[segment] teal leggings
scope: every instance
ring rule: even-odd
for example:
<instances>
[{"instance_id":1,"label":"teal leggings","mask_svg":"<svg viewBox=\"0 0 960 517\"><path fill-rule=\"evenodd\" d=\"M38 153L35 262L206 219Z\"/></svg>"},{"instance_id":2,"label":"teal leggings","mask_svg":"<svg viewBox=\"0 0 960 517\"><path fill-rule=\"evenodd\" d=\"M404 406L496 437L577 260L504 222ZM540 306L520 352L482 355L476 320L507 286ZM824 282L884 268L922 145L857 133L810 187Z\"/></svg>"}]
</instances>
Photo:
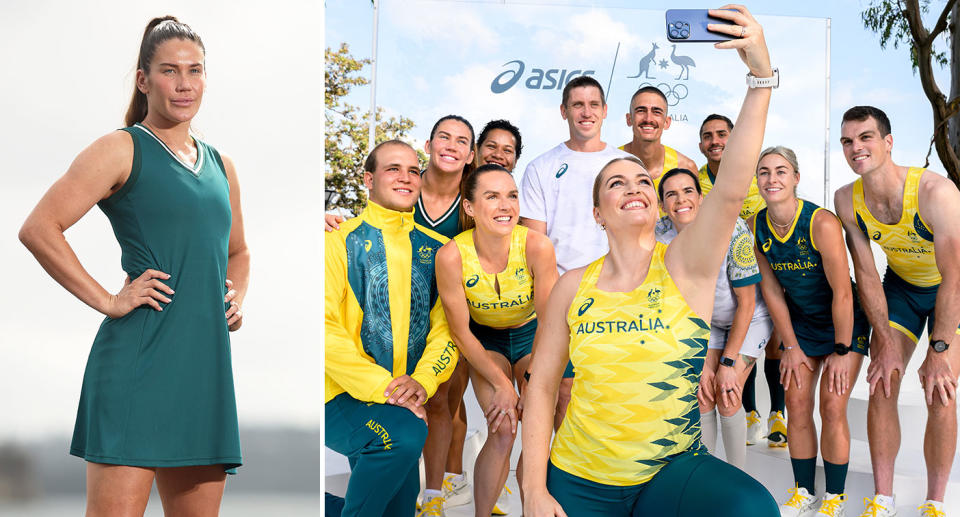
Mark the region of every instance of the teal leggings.
<instances>
[{"instance_id":1,"label":"teal leggings","mask_svg":"<svg viewBox=\"0 0 960 517\"><path fill-rule=\"evenodd\" d=\"M712 517L775 517L780 515L777 504L767 490L757 481L742 471L708 454L688 451L676 457L656 474L653 479L643 485L622 487L602 484L577 477L561 470L550 463L548 467L547 486L549 492L569 516L584 517L635 517L646 516L669 517L688 517L708 515Z\"/></svg>"},{"instance_id":2,"label":"teal leggings","mask_svg":"<svg viewBox=\"0 0 960 517\"><path fill-rule=\"evenodd\" d=\"M360 402L344 392L325 404L325 446L346 456L350 462L351 472L345 499L326 494L326 516L331 517L413 517L419 486L418 460L424 445L427 433L427 425L406 408L391 405Z\"/></svg>"}]
</instances>

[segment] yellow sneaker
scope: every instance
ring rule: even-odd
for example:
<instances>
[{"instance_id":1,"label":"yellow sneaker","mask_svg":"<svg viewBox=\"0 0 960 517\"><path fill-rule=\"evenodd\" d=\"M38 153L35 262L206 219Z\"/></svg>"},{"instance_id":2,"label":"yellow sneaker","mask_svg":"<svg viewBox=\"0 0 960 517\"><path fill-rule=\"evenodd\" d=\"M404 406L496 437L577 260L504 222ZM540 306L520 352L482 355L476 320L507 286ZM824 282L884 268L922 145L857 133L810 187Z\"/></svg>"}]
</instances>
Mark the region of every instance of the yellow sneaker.
<instances>
[{"instance_id":1,"label":"yellow sneaker","mask_svg":"<svg viewBox=\"0 0 960 517\"><path fill-rule=\"evenodd\" d=\"M779 411L771 412L768 418L768 425L769 433L767 437L769 447L787 447L787 425L783 413Z\"/></svg>"},{"instance_id":2,"label":"yellow sneaker","mask_svg":"<svg viewBox=\"0 0 960 517\"><path fill-rule=\"evenodd\" d=\"M896 517L896 512L895 507L888 508L879 502L877 501L882 497L878 494L872 499L865 497L863 501L865 506L865 510L860 517Z\"/></svg>"},{"instance_id":3,"label":"yellow sneaker","mask_svg":"<svg viewBox=\"0 0 960 517\"><path fill-rule=\"evenodd\" d=\"M840 494L836 494L826 493L821 503L821 505L814 517L845 517L845 513L846 495L842 493Z\"/></svg>"},{"instance_id":4,"label":"yellow sneaker","mask_svg":"<svg viewBox=\"0 0 960 517\"><path fill-rule=\"evenodd\" d=\"M416 515L416 517L445 517L444 506L444 497L435 497L423 503L419 511Z\"/></svg>"},{"instance_id":5,"label":"yellow sneaker","mask_svg":"<svg viewBox=\"0 0 960 517\"><path fill-rule=\"evenodd\" d=\"M446 507L454 507L464 505L472 502L472 488L466 473L459 475L449 475L444 478L442 485L443 495Z\"/></svg>"},{"instance_id":6,"label":"yellow sneaker","mask_svg":"<svg viewBox=\"0 0 960 517\"><path fill-rule=\"evenodd\" d=\"M917 508L920 510L920 517L946 517L946 513L941 510L943 503L930 500L926 500L924 504Z\"/></svg>"},{"instance_id":7,"label":"yellow sneaker","mask_svg":"<svg viewBox=\"0 0 960 517\"><path fill-rule=\"evenodd\" d=\"M746 432L746 445L753 445L759 443L764 438L765 432L764 426L758 412L756 411L752 411L746 414L747 429Z\"/></svg>"},{"instance_id":8,"label":"yellow sneaker","mask_svg":"<svg viewBox=\"0 0 960 517\"><path fill-rule=\"evenodd\" d=\"M504 485L492 511L492 515L508 515L510 508L510 500L509 495L513 492L505 485Z\"/></svg>"},{"instance_id":9,"label":"yellow sneaker","mask_svg":"<svg viewBox=\"0 0 960 517\"><path fill-rule=\"evenodd\" d=\"M781 517L808 517L812 515L814 511L814 506L817 501L816 497L810 494L805 488L796 486L790 489L791 497L779 507Z\"/></svg>"}]
</instances>

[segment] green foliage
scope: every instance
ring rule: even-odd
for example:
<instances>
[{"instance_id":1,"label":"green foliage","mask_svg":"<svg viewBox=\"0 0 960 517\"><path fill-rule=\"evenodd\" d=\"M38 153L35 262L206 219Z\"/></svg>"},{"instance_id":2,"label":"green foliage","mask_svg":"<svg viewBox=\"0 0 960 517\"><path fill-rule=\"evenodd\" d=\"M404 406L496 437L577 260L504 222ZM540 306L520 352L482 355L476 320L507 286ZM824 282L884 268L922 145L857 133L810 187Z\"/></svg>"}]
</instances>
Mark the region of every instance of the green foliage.
<instances>
[{"instance_id":1,"label":"green foliage","mask_svg":"<svg viewBox=\"0 0 960 517\"><path fill-rule=\"evenodd\" d=\"M352 56L346 43L342 43L337 50L325 48L325 188L335 190L341 194L337 202L324 208L343 207L358 215L368 199L363 184L363 163L369 151L368 144L370 113L346 102L345 98L353 88L369 84L369 79L360 74L364 67L371 63L371 59L357 59ZM396 138L405 140L415 122L402 116L386 118L381 107L376 112L376 143ZM423 153L419 153L422 165L426 161Z\"/></svg>"},{"instance_id":2,"label":"green foliage","mask_svg":"<svg viewBox=\"0 0 960 517\"><path fill-rule=\"evenodd\" d=\"M860 14L864 27L880 36L880 45L884 50L889 43L896 49L903 45L909 46L912 66L915 74L918 67L916 43L913 39L907 19L904 13L906 7L901 0L871 0L869 6ZM949 62L945 51L931 50L933 61L942 67L947 66ZM921 0L919 4L922 16L929 12L930 0Z\"/></svg>"}]
</instances>

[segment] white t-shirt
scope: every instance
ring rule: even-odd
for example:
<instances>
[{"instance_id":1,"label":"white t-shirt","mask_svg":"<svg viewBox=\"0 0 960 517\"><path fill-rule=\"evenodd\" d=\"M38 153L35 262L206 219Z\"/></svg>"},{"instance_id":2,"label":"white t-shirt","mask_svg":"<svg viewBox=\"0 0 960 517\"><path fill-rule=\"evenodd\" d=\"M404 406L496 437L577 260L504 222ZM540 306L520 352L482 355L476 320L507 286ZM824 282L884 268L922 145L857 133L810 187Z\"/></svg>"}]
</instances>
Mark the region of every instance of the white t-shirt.
<instances>
[{"instance_id":1,"label":"white t-shirt","mask_svg":"<svg viewBox=\"0 0 960 517\"><path fill-rule=\"evenodd\" d=\"M608 144L604 150L596 152L579 152L571 150L563 142L528 163L521 185L520 206L520 217L546 222L547 234L554 245L559 273L586 265L606 254L609 250L606 235L593 218L592 188L597 173L613 158L632 156Z\"/></svg>"},{"instance_id":2,"label":"white t-shirt","mask_svg":"<svg viewBox=\"0 0 960 517\"><path fill-rule=\"evenodd\" d=\"M761 277L753 249L753 235L743 219L738 217L723 264L716 283L711 327L730 329L738 303L733 288L756 284L756 301L753 319L768 317L768 312L760 292L759 284ZM668 244L679 234L668 217L661 217L656 226L656 236L659 241Z\"/></svg>"}]
</instances>

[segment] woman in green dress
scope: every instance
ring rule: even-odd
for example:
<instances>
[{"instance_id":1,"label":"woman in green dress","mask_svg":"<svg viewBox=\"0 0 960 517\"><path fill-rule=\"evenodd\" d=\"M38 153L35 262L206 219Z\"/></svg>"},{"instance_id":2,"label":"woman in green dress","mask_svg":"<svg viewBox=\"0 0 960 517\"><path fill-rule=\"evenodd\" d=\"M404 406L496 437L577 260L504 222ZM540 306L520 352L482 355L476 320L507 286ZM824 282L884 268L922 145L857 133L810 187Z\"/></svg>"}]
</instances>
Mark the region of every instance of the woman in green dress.
<instances>
[{"instance_id":1,"label":"woman in green dress","mask_svg":"<svg viewBox=\"0 0 960 517\"><path fill-rule=\"evenodd\" d=\"M240 451L228 332L241 327L241 307L249 277L249 254L244 238L236 171L231 161L191 134L191 122L200 107L205 88L205 49L198 34L172 17L155 18L147 25L139 52L134 93L124 128L101 137L79 154L65 174L45 194L21 228L20 239L54 279L83 302L106 316L92 345L83 381L71 453L87 460L87 516L143 515L154 478L167 515L217 515L227 472L241 465ZM121 264L127 277L121 290L112 294L89 275L63 236L95 203L109 219L122 251Z\"/></svg>"}]
</instances>

